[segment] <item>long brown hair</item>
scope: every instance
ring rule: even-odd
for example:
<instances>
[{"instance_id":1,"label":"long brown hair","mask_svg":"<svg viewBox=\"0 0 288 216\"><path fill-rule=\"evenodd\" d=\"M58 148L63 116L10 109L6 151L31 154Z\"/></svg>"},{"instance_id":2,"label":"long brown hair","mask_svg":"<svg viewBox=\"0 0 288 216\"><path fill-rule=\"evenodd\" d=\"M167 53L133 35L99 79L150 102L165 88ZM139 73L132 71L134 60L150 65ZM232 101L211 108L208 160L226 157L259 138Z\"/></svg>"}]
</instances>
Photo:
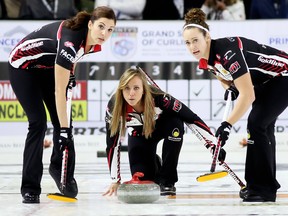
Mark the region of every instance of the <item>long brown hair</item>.
<instances>
[{"instance_id":1,"label":"long brown hair","mask_svg":"<svg viewBox=\"0 0 288 216\"><path fill-rule=\"evenodd\" d=\"M199 25L208 30L209 30L209 26L208 25L205 21L206 21L206 14L199 8L192 8L185 14L184 19L185 23L184 27L190 24L195 24ZM206 31L200 28L198 29L201 30L203 33L205 37L206 35ZM188 26L187 29L190 28L194 28Z\"/></svg>"},{"instance_id":2,"label":"long brown hair","mask_svg":"<svg viewBox=\"0 0 288 216\"><path fill-rule=\"evenodd\" d=\"M116 17L114 11L110 8L105 6L101 6L94 9L92 13L89 13L85 11L78 12L75 16L69 19L65 20L64 25L66 27L73 30L78 30L82 28L87 27L90 20L94 23L94 21L99 19L101 18L105 18L113 20L116 26Z\"/></svg>"},{"instance_id":3,"label":"long brown hair","mask_svg":"<svg viewBox=\"0 0 288 216\"><path fill-rule=\"evenodd\" d=\"M123 96L123 91L131 79L137 76L141 79L143 86L144 93L141 100L144 108L144 118L143 131L142 131L146 138L150 137L155 128L156 123L154 119L155 115L154 102L153 94L160 94L155 90L148 84L146 76L142 72L135 68L130 68L125 71L122 75L119 82L115 95L115 103L112 112L112 117L110 125L111 136L115 135L120 129L121 135L125 135L125 130L127 110L127 103Z\"/></svg>"}]
</instances>

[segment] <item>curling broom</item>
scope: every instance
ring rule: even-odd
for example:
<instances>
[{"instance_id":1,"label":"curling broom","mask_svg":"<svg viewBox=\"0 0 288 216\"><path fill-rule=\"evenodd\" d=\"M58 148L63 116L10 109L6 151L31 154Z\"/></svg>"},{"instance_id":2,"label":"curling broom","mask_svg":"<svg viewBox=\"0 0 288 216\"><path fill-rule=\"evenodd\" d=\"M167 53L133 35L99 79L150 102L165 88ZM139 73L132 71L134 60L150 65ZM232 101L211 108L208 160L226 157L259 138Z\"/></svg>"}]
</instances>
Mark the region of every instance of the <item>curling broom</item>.
<instances>
[{"instance_id":1,"label":"curling broom","mask_svg":"<svg viewBox=\"0 0 288 216\"><path fill-rule=\"evenodd\" d=\"M48 198L59 201L68 202L76 202L77 200L77 198L66 196L64 195L64 191L66 187L67 180L67 176L68 156L68 148L69 147L65 146L64 152L62 160L61 182L61 187L60 185L61 191L61 193L48 193L47 196ZM71 110L72 94L73 86L73 82L70 78L67 90L66 106L67 112L67 117L70 128L71 126Z\"/></svg>"},{"instance_id":2,"label":"curling broom","mask_svg":"<svg viewBox=\"0 0 288 216\"><path fill-rule=\"evenodd\" d=\"M196 180L200 182L203 182L217 179L222 178L228 175L229 172L224 170L223 171L211 172L207 174L202 175L197 177ZM202 134L198 131L196 127L190 124L186 124L189 129L191 129L192 133L194 133L197 138L205 144L207 144L209 141L204 138ZM218 141L219 143L219 140ZM213 157L214 159L214 156ZM218 159L218 156L217 157Z\"/></svg>"},{"instance_id":3,"label":"curling broom","mask_svg":"<svg viewBox=\"0 0 288 216\"><path fill-rule=\"evenodd\" d=\"M222 162L221 160L220 165L224 167L224 168L237 183L241 188L241 190L245 188L246 188L246 186L240 179L232 169L223 161Z\"/></svg>"},{"instance_id":4,"label":"curling broom","mask_svg":"<svg viewBox=\"0 0 288 216\"><path fill-rule=\"evenodd\" d=\"M206 181L213 180L227 176L228 172L230 175L236 182L241 188L242 189L246 188L246 186L237 175L228 165L226 162L222 161L221 160L220 165L227 171L220 171L212 173L209 175L206 174L205 178L201 178L200 177L200 181L204 182L206 179ZM200 141L201 141L205 144L206 143L205 139L197 129L191 125L187 125L192 131ZM199 182L199 179L197 179L198 180Z\"/></svg>"},{"instance_id":5,"label":"curling broom","mask_svg":"<svg viewBox=\"0 0 288 216\"><path fill-rule=\"evenodd\" d=\"M208 173L201 175L196 178L197 181L202 182L208 181L224 177L228 175L228 173L227 171L223 171L215 172L216 166L221 147L221 141L219 137L216 145L214 153L210 170L210 173ZM223 121L225 121L227 119L229 112L232 103L231 92L229 92L225 107L223 118L222 122Z\"/></svg>"},{"instance_id":6,"label":"curling broom","mask_svg":"<svg viewBox=\"0 0 288 216\"><path fill-rule=\"evenodd\" d=\"M228 172L225 170L215 172L215 170L213 171L212 172L210 168L210 173L207 173L199 176L195 179L199 182L204 182L212 180L216 180L217 179L222 178L228 175ZM217 159L219 154L220 153L216 153L216 151L217 145L215 149L214 155L217 155ZM219 141L219 139L217 144L218 146ZM214 156L213 157L214 159ZM212 163L213 165L213 162Z\"/></svg>"}]
</instances>

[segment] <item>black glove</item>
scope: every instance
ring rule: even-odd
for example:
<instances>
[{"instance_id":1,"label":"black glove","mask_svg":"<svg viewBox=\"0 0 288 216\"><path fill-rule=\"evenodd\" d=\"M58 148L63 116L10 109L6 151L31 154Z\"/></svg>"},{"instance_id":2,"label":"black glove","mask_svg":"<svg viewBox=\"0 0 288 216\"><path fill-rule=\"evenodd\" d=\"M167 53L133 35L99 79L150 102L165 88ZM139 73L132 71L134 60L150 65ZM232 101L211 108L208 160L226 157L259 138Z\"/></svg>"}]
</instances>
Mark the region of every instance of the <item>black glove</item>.
<instances>
[{"instance_id":1,"label":"black glove","mask_svg":"<svg viewBox=\"0 0 288 216\"><path fill-rule=\"evenodd\" d=\"M76 82L75 75L71 73L69 79L69 86L71 82L71 87L75 87L76 86Z\"/></svg>"},{"instance_id":2,"label":"black glove","mask_svg":"<svg viewBox=\"0 0 288 216\"><path fill-rule=\"evenodd\" d=\"M215 134L215 138L216 137L220 138L222 148L224 146L229 137L230 131L232 127L232 125L226 121L225 121L223 122L222 122L220 127L217 130Z\"/></svg>"},{"instance_id":3,"label":"black glove","mask_svg":"<svg viewBox=\"0 0 288 216\"><path fill-rule=\"evenodd\" d=\"M225 161L226 155L226 151L222 148L220 148L220 151L218 156L218 160L221 162ZM214 155L215 150L216 146L217 145L212 144L214 145L211 145L210 150L210 152Z\"/></svg>"},{"instance_id":4,"label":"black glove","mask_svg":"<svg viewBox=\"0 0 288 216\"><path fill-rule=\"evenodd\" d=\"M224 96L224 100L227 101L229 92L231 92L231 97L232 101L236 100L239 94L239 92L235 86L231 85L228 89L226 89Z\"/></svg>"},{"instance_id":5,"label":"black glove","mask_svg":"<svg viewBox=\"0 0 288 216\"><path fill-rule=\"evenodd\" d=\"M69 148L69 146L74 144L74 139L73 137L71 128L61 128L60 130L59 143L61 152L62 151L64 151L66 147Z\"/></svg>"}]
</instances>

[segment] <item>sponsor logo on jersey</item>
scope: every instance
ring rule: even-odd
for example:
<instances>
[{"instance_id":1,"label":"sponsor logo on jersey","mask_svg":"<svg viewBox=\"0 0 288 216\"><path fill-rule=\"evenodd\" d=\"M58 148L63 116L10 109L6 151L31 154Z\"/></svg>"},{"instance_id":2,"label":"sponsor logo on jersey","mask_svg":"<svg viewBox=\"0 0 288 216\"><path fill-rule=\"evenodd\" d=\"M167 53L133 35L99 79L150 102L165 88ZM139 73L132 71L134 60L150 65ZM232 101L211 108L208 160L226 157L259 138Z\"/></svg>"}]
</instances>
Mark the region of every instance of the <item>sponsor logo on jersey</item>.
<instances>
[{"instance_id":1,"label":"sponsor logo on jersey","mask_svg":"<svg viewBox=\"0 0 288 216\"><path fill-rule=\"evenodd\" d=\"M216 62L215 62L214 66L217 70L215 71L215 75L220 77L224 79L224 80L228 80L232 81L233 79L231 75L220 63Z\"/></svg>"},{"instance_id":2,"label":"sponsor logo on jersey","mask_svg":"<svg viewBox=\"0 0 288 216\"><path fill-rule=\"evenodd\" d=\"M168 140L172 141L179 142L182 140L182 137L178 137L180 136L180 130L178 128L174 128L172 132L172 135L170 136L168 136Z\"/></svg>"},{"instance_id":3,"label":"sponsor logo on jersey","mask_svg":"<svg viewBox=\"0 0 288 216\"><path fill-rule=\"evenodd\" d=\"M74 44L72 42L68 41L66 41L65 43L64 41L64 46L69 48L73 50L72 51L76 54L76 49L75 51Z\"/></svg>"},{"instance_id":4,"label":"sponsor logo on jersey","mask_svg":"<svg viewBox=\"0 0 288 216\"><path fill-rule=\"evenodd\" d=\"M229 61L230 60L234 57L232 56L235 56L235 53L234 53L230 50L228 51L224 54L223 62L224 61L223 65L226 65Z\"/></svg>"},{"instance_id":5,"label":"sponsor logo on jersey","mask_svg":"<svg viewBox=\"0 0 288 216\"><path fill-rule=\"evenodd\" d=\"M73 56L66 51L67 50L62 49L60 53L60 56L68 60L73 63L75 62L75 60L74 56Z\"/></svg>"},{"instance_id":6,"label":"sponsor logo on jersey","mask_svg":"<svg viewBox=\"0 0 288 216\"><path fill-rule=\"evenodd\" d=\"M167 94L165 96L164 94L163 101L164 104L162 105L165 107L169 107L171 100L171 96Z\"/></svg>"},{"instance_id":7,"label":"sponsor logo on jersey","mask_svg":"<svg viewBox=\"0 0 288 216\"><path fill-rule=\"evenodd\" d=\"M239 61L236 61L230 65L229 70L231 74L233 74L237 72L241 67L239 63L237 62Z\"/></svg>"},{"instance_id":8,"label":"sponsor logo on jersey","mask_svg":"<svg viewBox=\"0 0 288 216\"><path fill-rule=\"evenodd\" d=\"M21 47L21 51L25 51L38 47L43 46L43 41L39 41L39 42L29 44L26 46L22 48Z\"/></svg>"},{"instance_id":9,"label":"sponsor logo on jersey","mask_svg":"<svg viewBox=\"0 0 288 216\"><path fill-rule=\"evenodd\" d=\"M251 139L251 135L249 130L247 128L247 144L254 144L254 140Z\"/></svg>"},{"instance_id":10,"label":"sponsor logo on jersey","mask_svg":"<svg viewBox=\"0 0 288 216\"><path fill-rule=\"evenodd\" d=\"M75 45L71 42L69 41L65 41L67 42L64 42L64 46L69 47L73 46Z\"/></svg>"},{"instance_id":11,"label":"sponsor logo on jersey","mask_svg":"<svg viewBox=\"0 0 288 216\"><path fill-rule=\"evenodd\" d=\"M266 58L262 56L259 56L258 58L258 62L259 61L263 63L269 64L279 67L284 67L285 65L286 64L277 61L273 59Z\"/></svg>"},{"instance_id":12,"label":"sponsor logo on jersey","mask_svg":"<svg viewBox=\"0 0 288 216\"><path fill-rule=\"evenodd\" d=\"M173 109L175 112L179 112L180 111L182 107L182 103L178 100L175 100L173 107Z\"/></svg>"},{"instance_id":13,"label":"sponsor logo on jersey","mask_svg":"<svg viewBox=\"0 0 288 216\"><path fill-rule=\"evenodd\" d=\"M174 137L178 137L180 134L179 130L180 129L176 128L172 131L172 136Z\"/></svg>"}]
</instances>

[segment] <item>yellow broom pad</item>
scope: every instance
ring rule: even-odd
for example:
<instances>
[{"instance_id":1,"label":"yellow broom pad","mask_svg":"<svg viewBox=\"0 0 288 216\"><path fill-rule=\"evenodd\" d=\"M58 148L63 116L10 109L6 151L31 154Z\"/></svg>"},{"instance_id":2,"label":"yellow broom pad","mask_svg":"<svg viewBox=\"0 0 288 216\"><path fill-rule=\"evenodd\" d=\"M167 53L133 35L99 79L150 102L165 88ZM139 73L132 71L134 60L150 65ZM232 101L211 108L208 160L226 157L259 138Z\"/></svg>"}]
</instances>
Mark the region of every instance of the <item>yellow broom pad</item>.
<instances>
[{"instance_id":1,"label":"yellow broom pad","mask_svg":"<svg viewBox=\"0 0 288 216\"><path fill-rule=\"evenodd\" d=\"M209 173L202 175L201 175L195 179L199 182L203 182L217 179L222 178L228 175L228 172L226 171L219 171L217 172Z\"/></svg>"},{"instance_id":2,"label":"yellow broom pad","mask_svg":"<svg viewBox=\"0 0 288 216\"><path fill-rule=\"evenodd\" d=\"M62 195L64 194L56 193L50 193L46 195L48 196L47 197L53 200L55 200L65 202L76 202L77 200L77 198L69 197Z\"/></svg>"}]
</instances>

